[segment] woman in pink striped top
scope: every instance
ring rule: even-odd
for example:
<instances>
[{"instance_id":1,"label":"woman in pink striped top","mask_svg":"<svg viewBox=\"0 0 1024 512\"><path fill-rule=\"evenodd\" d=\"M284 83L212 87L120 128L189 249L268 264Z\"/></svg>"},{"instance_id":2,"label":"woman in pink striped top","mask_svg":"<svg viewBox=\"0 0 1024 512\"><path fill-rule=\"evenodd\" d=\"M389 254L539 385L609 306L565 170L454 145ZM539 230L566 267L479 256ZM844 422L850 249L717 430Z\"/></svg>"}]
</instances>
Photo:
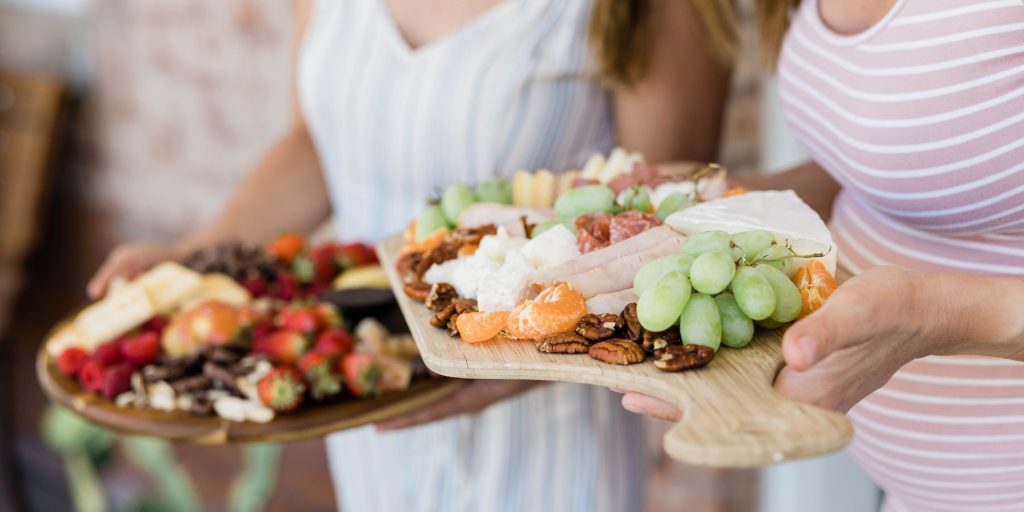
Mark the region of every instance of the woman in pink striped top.
<instances>
[{"instance_id":1,"label":"woman in pink striped top","mask_svg":"<svg viewBox=\"0 0 1024 512\"><path fill-rule=\"evenodd\" d=\"M857 429L851 453L886 492L885 510L989 511L1024 510L1024 297L1024 3L1020 0L804 0L792 17L779 60L780 95L789 123L815 162L753 184L765 188L793 188L830 219L842 265L858 275L843 285L820 311L790 327L783 342L787 366L776 380L776 389L793 398L848 412ZM678 412L646 397L629 394L622 401L627 409L660 416L678 416Z\"/></svg>"}]
</instances>

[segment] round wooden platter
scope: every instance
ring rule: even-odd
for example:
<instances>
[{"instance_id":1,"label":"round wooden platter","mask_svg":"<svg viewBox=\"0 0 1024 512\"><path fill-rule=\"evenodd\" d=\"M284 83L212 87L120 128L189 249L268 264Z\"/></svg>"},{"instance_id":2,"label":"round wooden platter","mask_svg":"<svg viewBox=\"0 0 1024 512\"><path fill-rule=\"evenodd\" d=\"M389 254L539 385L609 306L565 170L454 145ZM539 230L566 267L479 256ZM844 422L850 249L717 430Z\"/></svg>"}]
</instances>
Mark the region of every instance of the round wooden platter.
<instances>
[{"instance_id":1,"label":"round wooden platter","mask_svg":"<svg viewBox=\"0 0 1024 512\"><path fill-rule=\"evenodd\" d=\"M37 355L36 370L40 385L49 398L97 424L123 434L142 435L209 445L285 442L319 438L331 433L391 419L442 398L464 385L465 381L442 378L425 379L415 382L406 391L389 393L373 400L350 400L308 407L293 413L278 416L268 423L234 422L214 416L201 418L182 411L169 412L117 406L112 402L96 395L82 391L75 381L60 373L43 347Z\"/></svg>"},{"instance_id":2,"label":"round wooden platter","mask_svg":"<svg viewBox=\"0 0 1024 512\"><path fill-rule=\"evenodd\" d=\"M683 412L683 418L665 435L664 448L671 457L686 463L718 467L752 467L824 454L843 448L852 437L852 425L843 415L786 399L772 391L772 381L783 363L781 349L783 329L758 333L750 345L742 349L721 349L709 366L697 370L675 373L661 372L649 362L627 366L608 365L582 355L545 354L536 350L532 343L509 341L467 344L428 324L433 313L404 295L395 264L402 239L394 236L378 245L378 255L396 293L399 304L426 365L439 374L458 378L520 379L573 382L613 387L642 393L676 404Z\"/></svg>"}]
</instances>

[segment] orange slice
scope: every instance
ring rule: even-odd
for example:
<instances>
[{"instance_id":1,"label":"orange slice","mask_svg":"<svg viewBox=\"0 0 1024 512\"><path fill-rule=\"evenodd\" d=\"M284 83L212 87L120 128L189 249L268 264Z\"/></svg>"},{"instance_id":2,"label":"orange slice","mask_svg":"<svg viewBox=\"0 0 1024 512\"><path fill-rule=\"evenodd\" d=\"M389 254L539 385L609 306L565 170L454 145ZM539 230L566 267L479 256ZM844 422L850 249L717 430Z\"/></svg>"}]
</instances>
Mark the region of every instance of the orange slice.
<instances>
[{"instance_id":1,"label":"orange slice","mask_svg":"<svg viewBox=\"0 0 1024 512\"><path fill-rule=\"evenodd\" d=\"M456 326L463 341L470 343L476 343L486 341L494 338L501 333L502 329L506 326L510 313L507 311L496 311L494 312L469 312L461 314L456 318Z\"/></svg>"},{"instance_id":2,"label":"orange slice","mask_svg":"<svg viewBox=\"0 0 1024 512\"><path fill-rule=\"evenodd\" d=\"M516 307L509 316L506 331L514 337L526 339L538 339L546 335L573 331L580 318L586 314L585 300L583 296L563 283L544 289L534 300L528 300Z\"/></svg>"},{"instance_id":3,"label":"orange slice","mask_svg":"<svg viewBox=\"0 0 1024 512\"><path fill-rule=\"evenodd\" d=\"M741 186L737 186L729 189L723 194L722 198L737 196L746 194L748 191L747 189Z\"/></svg>"},{"instance_id":4,"label":"orange slice","mask_svg":"<svg viewBox=\"0 0 1024 512\"><path fill-rule=\"evenodd\" d=\"M407 242L399 251L398 256L400 257L411 253L428 251L437 247L444 241L449 233L447 229L439 229L419 242Z\"/></svg>"},{"instance_id":5,"label":"orange slice","mask_svg":"<svg viewBox=\"0 0 1024 512\"><path fill-rule=\"evenodd\" d=\"M837 282L820 260L811 260L792 277L793 281L799 289L802 301L802 310L797 318L802 318L812 313L821 307L829 297L838 287Z\"/></svg>"}]
</instances>

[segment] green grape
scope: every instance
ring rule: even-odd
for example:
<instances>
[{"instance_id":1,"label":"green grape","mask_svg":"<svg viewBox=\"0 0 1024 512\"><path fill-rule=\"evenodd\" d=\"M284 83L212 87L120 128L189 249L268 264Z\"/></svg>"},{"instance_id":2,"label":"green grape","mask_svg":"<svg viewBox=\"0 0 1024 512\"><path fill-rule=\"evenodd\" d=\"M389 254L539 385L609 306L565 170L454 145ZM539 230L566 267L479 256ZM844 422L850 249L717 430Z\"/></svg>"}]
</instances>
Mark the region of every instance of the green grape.
<instances>
[{"instance_id":1,"label":"green grape","mask_svg":"<svg viewBox=\"0 0 1024 512\"><path fill-rule=\"evenodd\" d=\"M454 225L457 221L459 213L467 206L473 203L475 199L474 195L467 185L460 183L456 183L448 186L443 193L441 201L441 207L449 224Z\"/></svg>"},{"instance_id":2,"label":"green grape","mask_svg":"<svg viewBox=\"0 0 1024 512\"><path fill-rule=\"evenodd\" d=\"M647 188L638 184L623 191L621 205L626 210L631 210L643 212L648 212L651 208L651 199Z\"/></svg>"},{"instance_id":3,"label":"green grape","mask_svg":"<svg viewBox=\"0 0 1024 512\"><path fill-rule=\"evenodd\" d=\"M761 273L749 266L739 266L730 286L733 294L740 309L745 315L753 320L760 320L770 317L776 308L776 299L772 287Z\"/></svg>"},{"instance_id":4,"label":"green grape","mask_svg":"<svg viewBox=\"0 0 1024 512\"><path fill-rule=\"evenodd\" d=\"M417 241L421 241L440 229L447 229L449 225L441 206L436 205L430 207L425 210L417 217L416 222L415 236Z\"/></svg>"},{"instance_id":5,"label":"green grape","mask_svg":"<svg viewBox=\"0 0 1024 512\"><path fill-rule=\"evenodd\" d=\"M602 185L590 185L567 190L561 194L555 202L554 208L556 215L563 219L574 219L581 215L598 212L612 212L615 207L615 193L610 189Z\"/></svg>"},{"instance_id":6,"label":"green grape","mask_svg":"<svg viewBox=\"0 0 1024 512\"><path fill-rule=\"evenodd\" d=\"M740 309L733 294L729 292L718 294L715 299L721 319L722 327L722 343L731 348L740 348L747 345L752 339L754 332L754 323Z\"/></svg>"},{"instance_id":7,"label":"green grape","mask_svg":"<svg viewBox=\"0 0 1024 512\"><path fill-rule=\"evenodd\" d=\"M785 323L796 319L802 309L802 300L798 288L781 270L769 265L758 265L754 268L765 277L771 287L776 299L776 306L770 318L775 321Z\"/></svg>"},{"instance_id":8,"label":"green grape","mask_svg":"<svg viewBox=\"0 0 1024 512\"><path fill-rule=\"evenodd\" d=\"M722 322L716 302L710 295L695 292L686 304L680 316L680 333L683 343L704 345L712 348L717 351L722 341Z\"/></svg>"},{"instance_id":9,"label":"green grape","mask_svg":"<svg viewBox=\"0 0 1024 512\"><path fill-rule=\"evenodd\" d=\"M575 232L575 228L572 222L557 219L553 219L534 226L532 233L532 237L535 237L557 225L563 225L571 232Z\"/></svg>"},{"instance_id":10,"label":"green grape","mask_svg":"<svg viewBox=\"0 0 1024 512\"><path fill-rule=\"evenodd\" d=\"M648 288L639 298L637 305L637 313L638 319L642 326L649 331L658 332L665 330L674 324L679 318L680 314L690 297L691 291L691 285L683 273L677 271L667 273L655 285Z\"/></svg>"},{"instance_id":11,"label":"green grape","mask_svg":"<svg viewBox=\"0 0 1024 512\"><path fill-rule=\"evenodd\" d=\"M658 205L655 211L656 216L663 221L669 216L674 213L690 207L695 204L690 198L679 192L675 192L665 197Z\"/></svg>"},{"instance_id":12,"label":"green grape","mask_svg":"<svg viewBox=\"0 0 1024 512\"><path fill-rule=\"evenodd\" d=\"M780 270L789 277L792 277L793 271L792 258L793 254L792 250L782 245L772 245L760 252L754 257L754 261L759 261L759 264L770 265Z\"/></svg>"},{"instance_id":13,"label":"green grape","mask_svg":"<svg viewBox=\"0 0 1024 512\"><path fill-rule=\"evenodd\" d=\"M680 254L672 254L658 258L644 265L636 274L633 281L633 288L635 293L639 296L651 286L661 280L664 275L670 272L677 271L687 275L694 258L687 254L678 253Z\"/></svg>"},{"instance_id":14,"label":"green grape","mask_svg":"<svg viewBox=\"0 0 1024 512\"><path fill-rule=\"evenodd\" d=\"M766 319L759 320L755 322L758 326L767 329L771 330L776 329L785 325L783 322L778 322L769 318L764 318Z\"/></svg>"},{"instance_id":15,"label":"green grape","mask_svg":"<svg viewBox=\"0 0 1024 512\"><path fill-rule=\"evenodd\" d=\"M698 256L704 253L716 250L730 251L730 238L728 234L722 231L707 231L690 235L683 243L681 247L681 252L694 256Z\"/></svg>"},{"instance_id":16,"label":"green grape","mask_svg":"<svg viewBox=\"0 0 1024 512\"><path fill-rule=\"evenodd\" d=\"M744 252L742 248L738 246L732 245L729 250L732 258L734 262L743 262L746 260Z\"/></svg>"},{"instance_id":17,"label":"green grape","mask_svg":"<svg viewBox=\"0 0 1024 512\"><path fill-rule=\"evenodd\" d=\"M760 252L768 248L774 240L774 234L768 231L762 230L741 231L732 235L732 242L743 249L744 255L746 259L751 260Z\"/></svg>"},{"instance_id":18,"label":"green grape","mask_svg":"<svg viewBox=\"0 0 1024 512\"><path fill-rule=\"evenodd\" d=\"M513 190L511 181L501 178L494 178L489 180L482 182L476 187L476 194L479 201L504 204L511 204L513 200Z\"/></svg>"},{"instance_id":19,"label":"green grape","mask_svg":"<svg viewBox=\"0 0 1024 512\"><path fill-rule=\"evenodd\" d=\"M692 287L699 292L713 295L721 292L728 287L736 271L736 265L729 253L721 250L715 250L701 254L691 264L689 275Z\"/></svg>"}]
</instances>

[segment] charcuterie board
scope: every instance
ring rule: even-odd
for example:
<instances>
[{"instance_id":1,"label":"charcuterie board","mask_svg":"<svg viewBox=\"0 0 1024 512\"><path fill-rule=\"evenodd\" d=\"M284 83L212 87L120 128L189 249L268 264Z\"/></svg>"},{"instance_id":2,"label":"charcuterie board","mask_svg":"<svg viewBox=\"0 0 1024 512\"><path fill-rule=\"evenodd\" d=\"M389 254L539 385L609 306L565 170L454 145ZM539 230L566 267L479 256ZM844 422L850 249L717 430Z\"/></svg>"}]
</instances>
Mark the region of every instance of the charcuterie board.
<instances>
[{"instance_id":1,"label":"charcuterie board","mask_svg":"<svg viewBox=\"0 0 1024 512\"><path fill-rule=\"evenodd\" d=\"M415 381L407 390L386 394L373 400L351 400L317 406L280 416L267 423L229 421L216 416L200 417L181 411L163 411L122 407L91 393L84 392L73 379L61 374L42 347L37 355L36 372L41 386L50 399L99 425L124 434L152 436L177 441L214 445L297 441L322 437L331 433L391 419L447 396L464 385L464 381L440 378Z\"/></svg>"},{"instance_id":2,"label":"charcuterie board","mask_svg":"<svg viewBox=\"0 0 1024 512\"><path fill-rule=\"evenodd\" d=\"M736 350L723 349L705 368L679 373L665 373L649 364L622 366L604 364L583 355L549 354L538 352L532 343L508 341L470 344L448 336L445 331L431 327L428 322L433 313L401 292L403 284L396 269L397 254L403 243L402 237L396 236L381 242L377 251L424 362L433 371L449 377L480 379L520 379L569 382L606 386L639 392L676 404L683 412L683 418L665 435L664 448L671 457L686 463L718 467L750 467L820 455L840 449L846 445L852 436L852 425L843 415L785 399L772 390L772 381L783 363L781 350L782 330L759 332L749 346Z\"/></svg>"}]
</instances>

